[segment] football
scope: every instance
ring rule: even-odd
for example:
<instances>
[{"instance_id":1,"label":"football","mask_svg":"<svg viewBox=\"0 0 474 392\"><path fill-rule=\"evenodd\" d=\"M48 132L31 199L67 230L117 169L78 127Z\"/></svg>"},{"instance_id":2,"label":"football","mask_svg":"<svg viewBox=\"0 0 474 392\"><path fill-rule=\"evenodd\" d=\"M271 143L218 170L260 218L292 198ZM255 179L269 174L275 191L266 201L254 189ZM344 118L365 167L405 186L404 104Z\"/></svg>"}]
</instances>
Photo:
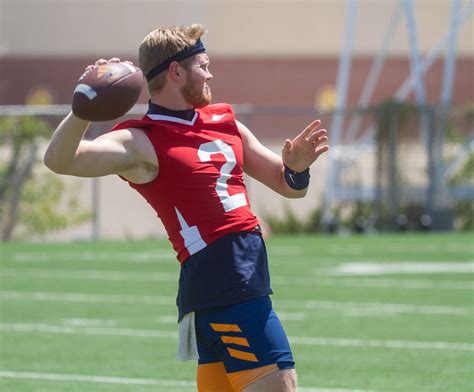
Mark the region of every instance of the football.
<instances>
[{"instance_id":1,"label":"football","mask_svg":"<svg viewBox=\"0 0 474 392\"><path fill-rule=\"evenodd\" d=\"M125 62L107 62L107 63L95 66L85 72L80 78L73 94L72 107L73 113L79 118L90 121L107 121L115 119L123 115L133 107L140 95L143 83L143 75L141 70L133 65Z\"/></svg>"}]
</instances>

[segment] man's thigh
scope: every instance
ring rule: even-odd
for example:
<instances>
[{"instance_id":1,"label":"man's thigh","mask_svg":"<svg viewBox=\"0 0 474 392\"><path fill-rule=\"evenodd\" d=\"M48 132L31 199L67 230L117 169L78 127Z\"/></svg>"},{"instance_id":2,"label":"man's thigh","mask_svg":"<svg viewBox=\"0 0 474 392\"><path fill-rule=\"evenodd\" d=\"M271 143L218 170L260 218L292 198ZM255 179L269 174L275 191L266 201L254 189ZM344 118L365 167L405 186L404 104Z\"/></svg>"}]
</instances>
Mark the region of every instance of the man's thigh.
<instances>
[{"instance_id":1,"label":"man's thigh","mask_svg":"<svg viewBox=\"0 0 474 392\"><path fill-rule=\"evenodd\" d=\"M294 362L288 340L281 324L272 308L271 302L268 296L230 306L196 312L196 332L200 366L213 363L222 362L229 381L235 391L240 391L248 386L283 370L294 368Z\"/></svg>"},{"instance_id":2,"label":"man's thigh","mask_svg":"<svg viewBox=\"0 0 474 392\"><path fill-rule=\"evenodd\" d=\"M231 384L228 375L222 362L199 365L197 371L197 380L198 392L290 392L297 392L296 371L293 369L278 370L277 368L273 371L254 381L257 369L249 370L241 372L246 376L246 383L243 382Z\"/></svg>"},{"instance_id":3,"label":"man's thigh","mask_svg":"<svg viewBox=\"0 0 474 392\"><path fill-rule=\"evenodd\" d=\"M297 392L297 380L296 373L294 369L285 369L272 373L257 381L251 384L244 388L242 392Z\"/></svg>"}]
</instances>

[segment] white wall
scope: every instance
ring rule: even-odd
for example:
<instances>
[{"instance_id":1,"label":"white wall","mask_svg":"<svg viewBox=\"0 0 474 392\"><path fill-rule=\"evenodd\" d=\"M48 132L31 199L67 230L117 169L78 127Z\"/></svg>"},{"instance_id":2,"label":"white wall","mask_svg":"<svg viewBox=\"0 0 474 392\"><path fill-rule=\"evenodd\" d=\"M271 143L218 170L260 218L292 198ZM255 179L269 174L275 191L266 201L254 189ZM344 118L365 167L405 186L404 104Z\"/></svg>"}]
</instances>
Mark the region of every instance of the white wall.
<instances>
[{"instance_id":1,"label":"white wall","mask_svg":"<svg viewBox=\"0 0 474 392\"><path fill-rule=\"evenodd\" d=\"M0 53L17 56L75 56L95 54L136 54L138 45L147 33L157 27L177 24L202 23L210 31L205 41L210 53L214 55L248 55L253 56L274 55L337 56L342 48L347 4L345 0L135 0L0 0ZM394 8L396 0L359 0L357 27L354 49L356 53L371 54L378 50ZM449 26L451 5L451 0L414 0L420 50L425 51L433 47ZM459 33L458 54L473 55L473 18L469 23L465 23ZM407 54L409 47L404 18L400 24L391 46L391 54Z\"/></svg>"}]
</instances>

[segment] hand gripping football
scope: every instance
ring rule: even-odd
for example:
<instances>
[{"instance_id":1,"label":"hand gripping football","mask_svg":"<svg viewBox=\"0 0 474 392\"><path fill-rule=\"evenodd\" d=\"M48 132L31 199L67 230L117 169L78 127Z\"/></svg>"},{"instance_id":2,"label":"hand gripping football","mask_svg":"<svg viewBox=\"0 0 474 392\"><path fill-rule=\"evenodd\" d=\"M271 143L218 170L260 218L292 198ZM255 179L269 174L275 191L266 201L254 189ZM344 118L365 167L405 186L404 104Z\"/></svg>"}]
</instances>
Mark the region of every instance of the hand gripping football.
<instances>
[{"instance_id":1,"label":"hand gripping football","mask_svg":"<svg viewBox=\"0 0 474 392\"><path fill-rule=\"evenodd\" d=\"M140 69L128 63L122 62L108 62L104 64L97 65L86 71L80 78L74 91L72 103L72 111L78 117L90 121L107 121L115 119L123 115L133 107L139 97L143 83L143 75Z\"/></svg>"}]
</instances>

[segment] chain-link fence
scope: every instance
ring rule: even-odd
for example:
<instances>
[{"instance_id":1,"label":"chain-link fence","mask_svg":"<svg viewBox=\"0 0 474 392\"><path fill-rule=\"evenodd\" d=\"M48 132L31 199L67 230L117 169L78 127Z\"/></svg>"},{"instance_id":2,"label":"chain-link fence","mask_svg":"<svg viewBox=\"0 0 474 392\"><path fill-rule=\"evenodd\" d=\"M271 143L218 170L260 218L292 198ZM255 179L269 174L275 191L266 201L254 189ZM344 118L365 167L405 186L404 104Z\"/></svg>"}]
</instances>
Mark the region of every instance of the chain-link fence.
<instances>
[{"instance_id":1,"label":"chain-link fence","mask_svg":"<svg viewBox=\"0 0 474 392\"><path fill-rule=\"evenodd\" d=\"M311 169L312 181L307 197L299 200L287 200L277 195L252 179L247 179L252 208L261 217L283 217L289 211L298 219L320 219L329 210L338 227L354 228L359 231L373 229L447 229L472 227L472 212L474 196L474 164L473 107L444 108L435 106L421 108L408 103L388 102L377 107L344 111L343 116L341 138L335 145L331 139L331 119L334 113L322 112L312 108L269 108L238 105L234 107L237 117L251 129L264 144L279 154L284 139L296 136L313 118L320 118L330 134L331 154L320 159ZM41 234L42 238L101 238L133 238L165 235L163 228L147 205L116 178L84 179L73 181L67 177L62 177L68 185L54 195L47 191L49 183L39 180L49 172L41 165L40 158L49 137L43 130L36 139L34 123L49 127L50 133L70 110L68 105L50 106L0 106L0 220L4 238L24 238ZM114 123L94 123L85 137L93 138L107 131ZM146 105L136 105L127 117L141 116L146 110ZM72 198L64 199L72 183L76 183ZM16 229L5 235L6 224ZM310 222L309 227L320 228L319 222ZM54 209L63 211L62 216L54 216ZM48 188L61 186L56 182L51 182ZM67 222L75 214L82 218ZM18 143L21 137L26 138L26 143ZM31 142L40 147L31 150ZM34 162L29 168L23 163ZM48 204L42 198L52 198ZM32 206L41 206L37 212Z\"/></svg>"},{"instance_id":2,"label":"chain-link fence","mask_svg":"<svg viewBox=\"0 0 474 392\"><path fill-rule=\"evenodd\" d=\"M378 108L376 112L377 129L376 138L376 168L375 199L373 219L379 228L402 227L409 225L422 228L449 229L453 227L457 208L459 204L473 199L472 160L473 156L472 111L456 109L448 110L438 107L420 107L398 103L392 103ZM468 219L469 209L466 209L466 216L464 220Z\"/></svg>"}]
</instances>

